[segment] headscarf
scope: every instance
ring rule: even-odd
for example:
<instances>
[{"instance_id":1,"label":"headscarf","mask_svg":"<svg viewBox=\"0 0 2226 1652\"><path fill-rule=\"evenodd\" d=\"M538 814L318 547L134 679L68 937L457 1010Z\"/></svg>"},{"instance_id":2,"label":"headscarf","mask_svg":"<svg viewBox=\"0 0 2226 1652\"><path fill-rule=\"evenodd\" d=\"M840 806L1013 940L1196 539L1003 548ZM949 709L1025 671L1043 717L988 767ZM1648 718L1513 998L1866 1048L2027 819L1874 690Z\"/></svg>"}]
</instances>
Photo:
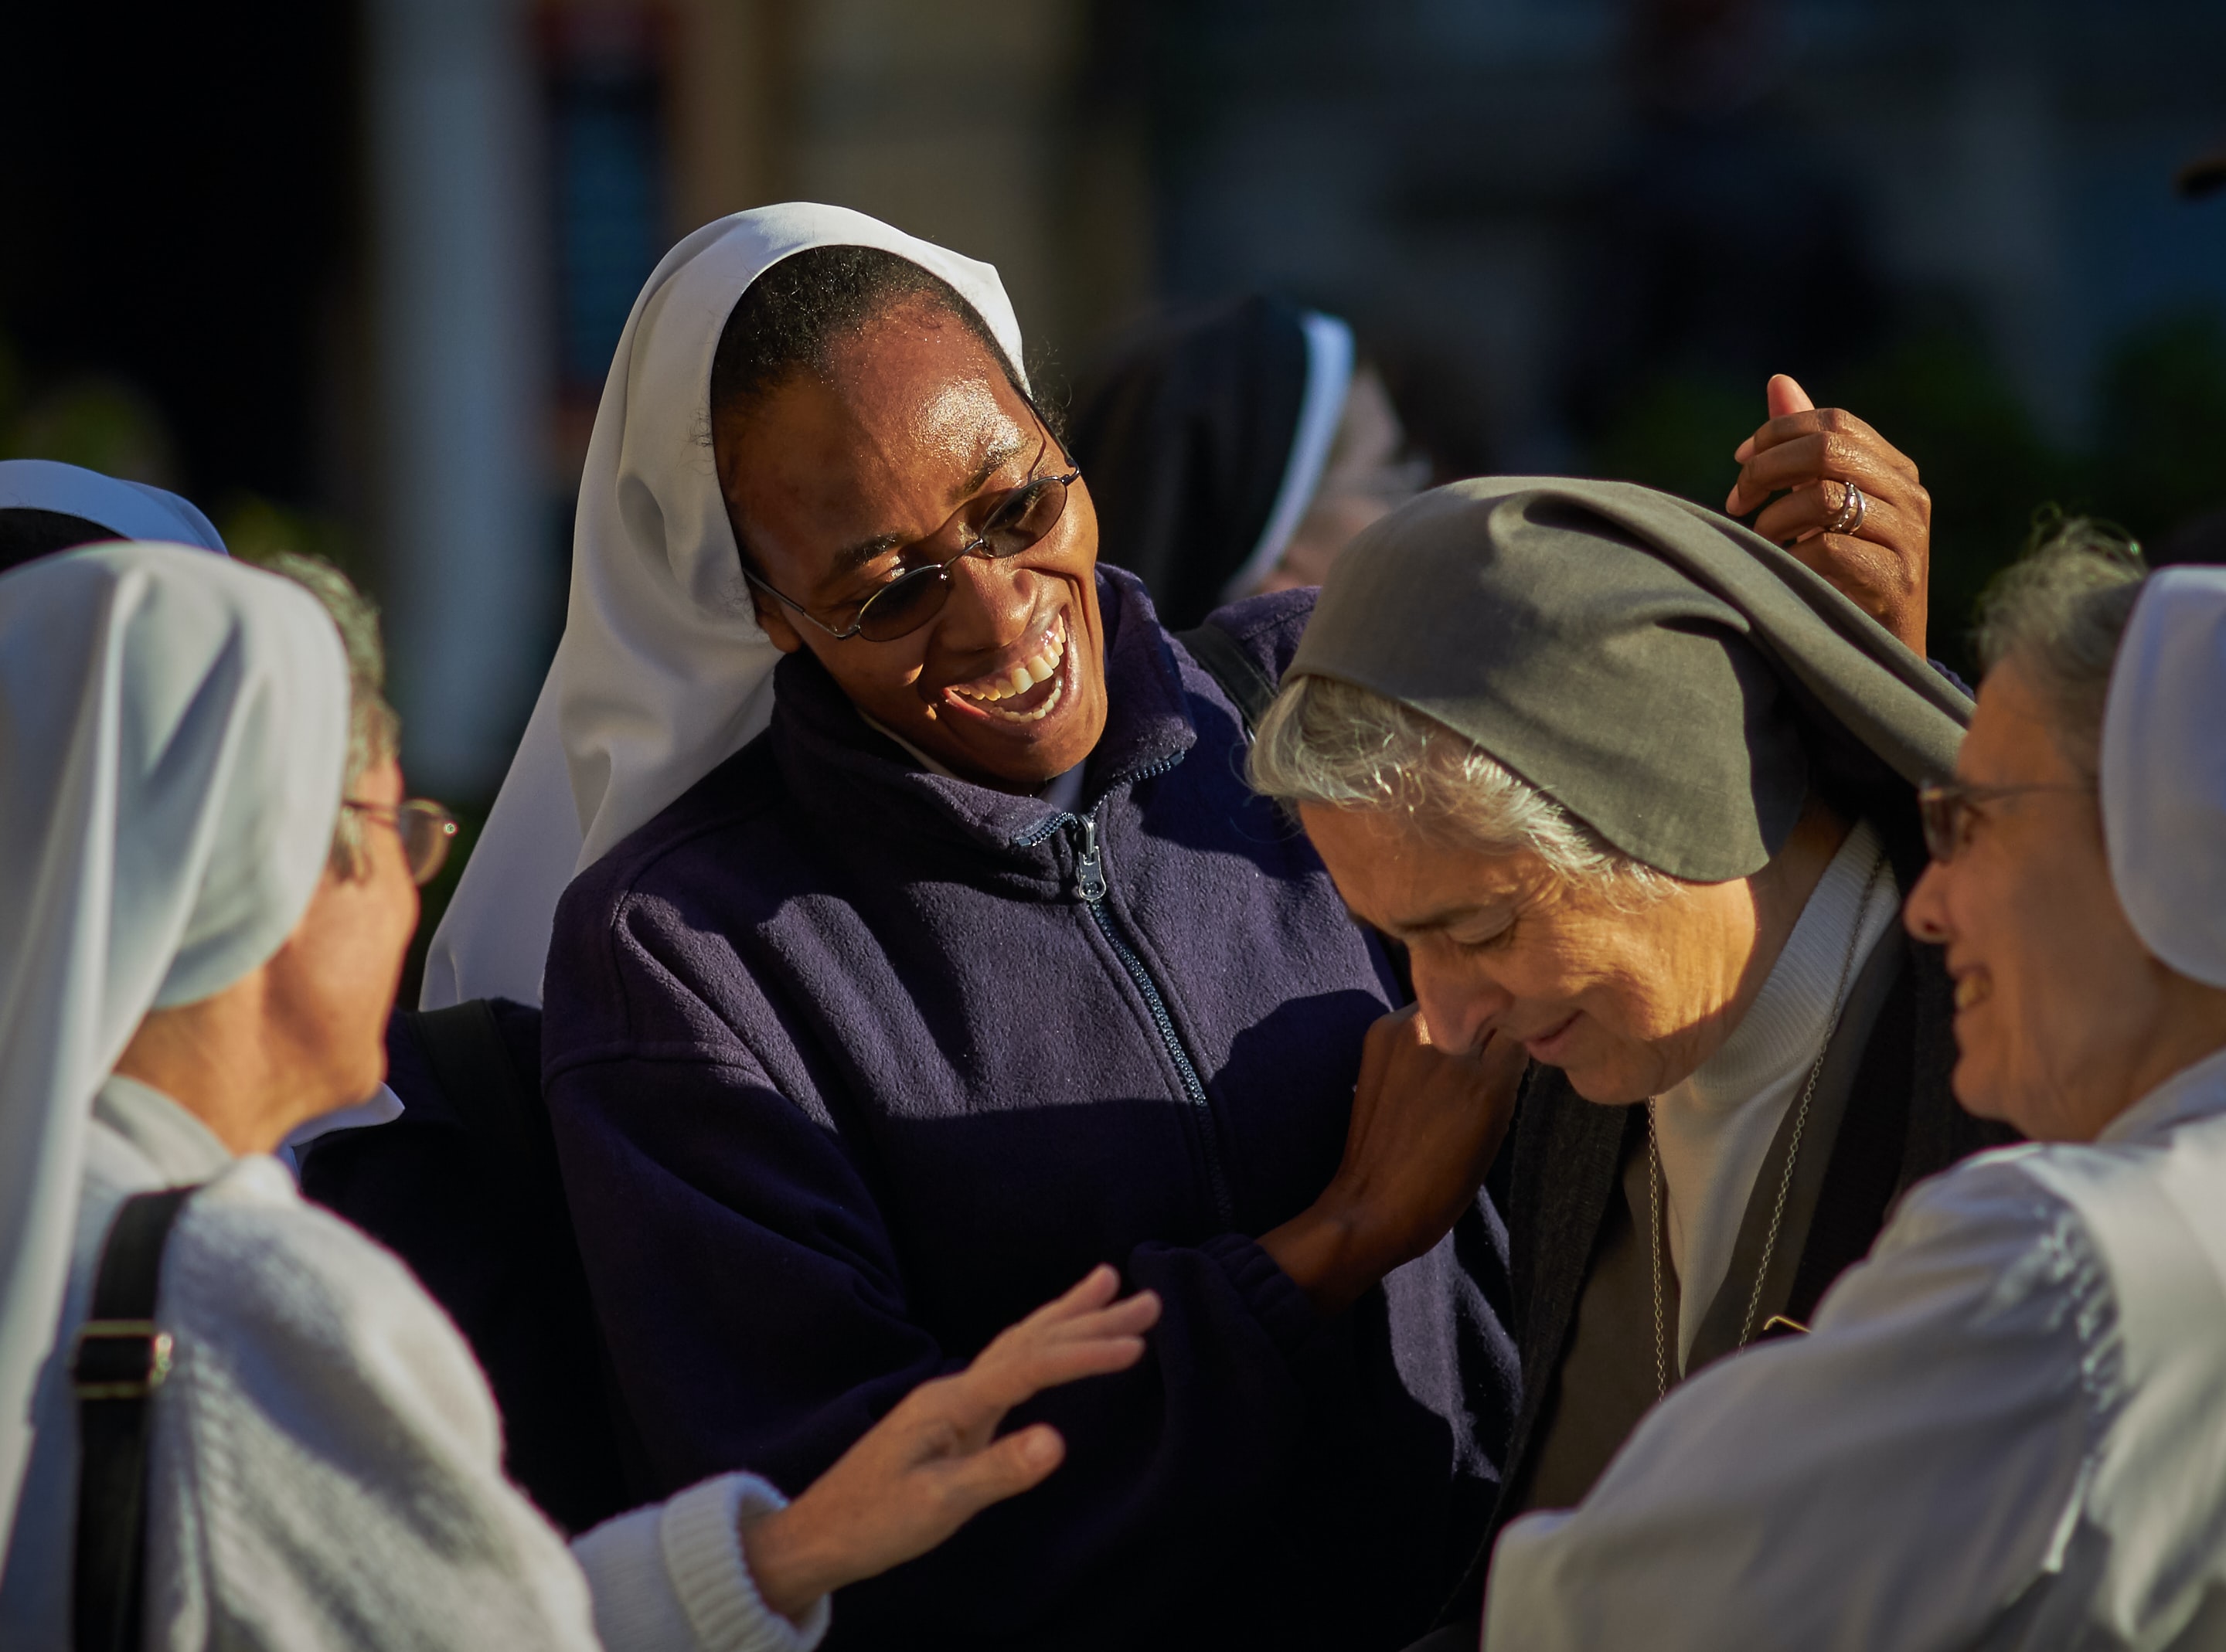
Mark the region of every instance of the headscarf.
<instances>
[{"instance_id":1,"label":"headscarf","mask_svg":"<svg viewBox=\"0 0 2226 1652\"><path fill-rule=\"evenodd\" d=\"M2146 949L2172 969L2211 987L2226 988L2226 740L2219 724L2226 708L2226 569L2191 567L2163 569L2151 575L2133 610L2119 647L2106 703L2101 747L2101 803L2113 884L2130 923Z\"/></svg>"},{"instance_id":2,"label":"headscarf","mask_svg":"<svg viewBox=\"0 0 2226 1652\"><path fill-rule=\"evenodd\" d=\"M104 544L39 560L0 578L0 1534L9 1530L31 1444L29 1414L36 1376L53 1348L70 1263L86 1136L93 1098L148 1010L203 1000L269 959L298 923L327 866L348 746L349 678L340 637L315 597L292 581L176 544Z\"/></svg>"},{"instance_id":3,"label":"headscarf","mask_svg":"<svg viewBox=\"0 0 2226 1652\"><path fill-rule=\"evenodd\" d=\"M427 1008L493 994L537 1004L556 905L570 878L658 813L768 725L777 650L758 626L715 467L709 430L709 382L716 347L729 315L750 284L779 261L816 246L862 245L895 253L938 276L975 308L1017 370L1022 353L1018 322L995 270L843 207L792 202L737 213L698 229L668 252L646 283L624 329L599 408L580 490L567 627L509 772L431 947L421 1001Z\"/></svg>"},{"instance_id":4,"label":"headscarf","mask_svg":"<svg viewBox=\"0 0 2226 1652\"><path fill-rule=\"evenodd\" d=\"M1820 765L1865 784L1914 783L1949 771L1971 708L1968 699L1809 569L1757 535L1714 512L1632 483L1498 477L1454 483L1424 494L1361 533L1336 562L1285 680L1312 675L1353 683L1417 710L1460 734L1637 861L1688 881L1721 882L1759 871L1790 834Z\"/></svg>"},{"instance_id":5,"label":"headscarf","mask_svg":"<svg viewBox=\"0 0 2226 1652\"><path fill-rule=\"evenodd\" d=\"M1100 556L1143 579L1164 621L1177 630L1197 625L1212 608L1254 589L1276 566L1318 492L1353 378L1355 348L1352 329L1340 319L1256 295L1160 320L1119 343L1078 388L1069 448L1089 479L1100 523Z\"/></svg>"},{"instance_id":6,"label":"headscarf","mask_svg":"<svg viewBox=\"0 0 2226 1652\"><path fill-rule=\"evenodd\" d=\"M111 477L71 464L41 459L0 460L0 511L26 509L78 518L106 530L116 538L182 543L224 554L227 548L212 524L198 508L181 497L150 486Z\"/></svg>"}]
</instances>

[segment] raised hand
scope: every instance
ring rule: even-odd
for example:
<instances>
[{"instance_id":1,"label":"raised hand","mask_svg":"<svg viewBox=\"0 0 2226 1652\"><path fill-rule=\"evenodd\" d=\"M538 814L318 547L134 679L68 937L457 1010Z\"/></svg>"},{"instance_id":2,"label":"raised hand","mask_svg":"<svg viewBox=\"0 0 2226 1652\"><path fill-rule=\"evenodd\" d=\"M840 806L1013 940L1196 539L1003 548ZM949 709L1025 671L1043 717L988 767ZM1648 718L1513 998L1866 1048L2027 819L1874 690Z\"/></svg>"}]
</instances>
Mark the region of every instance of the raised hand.
<instances>
[{"instance_id":1,"label":"raised hand","mask_svg":"<svg viewBox=\"0 0 2226 1652\"><path fill-rule=\"evenodd\" d=\"M741 1537L754 1581L767 1605L795 1620L825 1592L880 1573L936 1547L982 1509L1037 1485L1059 1465L1065 1448L1056 1429L1040 1422L997 1439L995 1430L1009 1410L1045 1388L1132 1366L1144 1352L1143 1335L1160 1317L1161 1301L1149 1291L1116 1302L1120 1277L1111 1267L1099 1266L1069 1292L1003 1331L961 1373L921 1383L787 1508L746 1523Z\"/></svg>"},{"instance_id":2,"label":"raised hand","mask_svg":"<svg viewBox=\"0 0 2226 1652\"><path fill-rule=\"evenodd\" d=\"M1428 1251L1472 1203L1504 1137L1527 1058L1520 1046L1491 1038L1476 1052L1451 1052L1434 1045L1418 1006L1377 1020L1367 1035L1344 1158L1328 1188L1310 1209L1259 1241L1323 1313L1339 1312L1390 1270Z\"/></svg>"},{"instance_id":3,"label":"raised hand","mask_svg":"<svg viewBox=\"0 0 2226 1652\"><path fill-rule=\"evenodd\" d=\"M1783 373L1769 379L1765 397L1771 418L1738 447L1733 456L1742 467L1724 508L1734 518L1759 510L1752 528L1808 564L1920 657L1924 654L1928 614L1930 501L1914 464L1861 420L1840 409L1817 410L1797 382ZM1845 514L1850 483L1862 493L1861 519L1844 533L1826 531Z\"/></svg>"}]
</instances>

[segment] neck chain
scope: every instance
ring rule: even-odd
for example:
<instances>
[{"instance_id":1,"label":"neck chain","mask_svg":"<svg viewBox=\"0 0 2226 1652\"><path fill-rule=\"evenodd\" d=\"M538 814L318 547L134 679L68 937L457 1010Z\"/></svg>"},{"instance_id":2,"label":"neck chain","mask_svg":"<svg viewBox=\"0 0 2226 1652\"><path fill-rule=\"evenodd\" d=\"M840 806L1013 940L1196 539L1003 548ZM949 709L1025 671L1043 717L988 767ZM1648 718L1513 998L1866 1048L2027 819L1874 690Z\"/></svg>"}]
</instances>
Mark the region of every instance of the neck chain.
<instances>
[{"instance_id":1,"label":"neck chain","mask_svg":"<svg viewBox=\"0 0 2226 1652\"><path fill-rule=\"evenodd\" d=\"M1816 1089L1841 1019L1854 961L1880 873L1888 863L1882 850L1870 870L1854 918L1823 1038L1799 1096L1784 1163L1737 1344L1742 1348L1751 1341L1765 1284L1771 1266ZM1661 1205L1666 1179L1663 1171L1657 1121L1657 1098L1648 1099L1650 1223L1657 1398L1667 1395L1671 1363L1664 1302L1664 1242Z\"/></svg>"}]
</instances>

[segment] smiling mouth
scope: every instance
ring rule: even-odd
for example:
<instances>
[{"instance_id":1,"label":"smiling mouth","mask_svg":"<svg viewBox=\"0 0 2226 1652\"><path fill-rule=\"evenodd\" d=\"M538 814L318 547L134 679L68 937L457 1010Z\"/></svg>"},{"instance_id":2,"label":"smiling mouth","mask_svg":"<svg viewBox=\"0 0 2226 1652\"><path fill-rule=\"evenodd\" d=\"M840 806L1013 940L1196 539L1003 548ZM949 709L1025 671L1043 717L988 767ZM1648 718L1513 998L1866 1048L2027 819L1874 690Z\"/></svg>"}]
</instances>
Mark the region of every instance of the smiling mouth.
<instances>
[{"instance_id":1,"label":"smiling mouth","mask_svg":"<svg viewBox=\"0 0 2226 1652\"><path fill-rule=\"evenodd\" d=\"M1986 1002L1991 997L1991 981L1984 971L1974 969L1956 976L1954 984L1954 1007L1958 1013L1973 1008Z\"/></svg>"},{"instance_id":2,"label":"smiling mouth","mask_svg":"<svg viewBox=\"0 0 2226 1652\"><path fill-rule=\"evenodd\" d=\"M1523 1039L1523 1045L1533 1059L1552 1064L1552 1058L1575 1025L1581 1012L1572 1012L1565 1020L1542 1034Z\"/></svg>"},{"instance_id":3,"label":"smiling mouth","mask_svg":"<svg viewBox=\"0 0 2226 1652\"><path fill-rule=\"evenodd\" d=\"M1065 664L1068 641L1065 614L1056 615L1031 656L1003 672L951 687L947 692L957 702L987 716L1018 725L1042 721L1062 701L1065 688Z\"/></svg>"}]
</instances>

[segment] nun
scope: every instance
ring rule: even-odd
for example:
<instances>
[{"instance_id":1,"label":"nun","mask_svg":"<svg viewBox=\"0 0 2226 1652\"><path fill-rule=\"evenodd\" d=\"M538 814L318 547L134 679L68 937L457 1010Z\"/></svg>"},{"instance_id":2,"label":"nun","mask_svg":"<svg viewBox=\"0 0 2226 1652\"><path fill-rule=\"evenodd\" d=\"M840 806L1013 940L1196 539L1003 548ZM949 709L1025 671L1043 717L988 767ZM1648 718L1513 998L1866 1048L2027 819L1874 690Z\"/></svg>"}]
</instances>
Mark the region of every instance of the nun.
<instances>
[{"instance_id":1,"label":"nun","mask_svg":"<svg viewBox=\"0 0 2226 1652\"><path fill-rule=\"evenodd\" d=\"M2226 571L2170 568L2142 579L2136 560L2076 525L2013 571L1988 602L1980 641L1988 668L1953 773L1922 794L1931 856L1904 914L1909 933L1943 953L1956 1001L1954 1092L1965 1109L2021 1129L2032 1144L1981 1156L1910 1190L1873 1249L1824 1297L1811 1331L1731 1357L1670 1394L1574 1511L1521 1518L1500 1539L1488 1593L1486 1652L1609 1647L1918 1652L2019 1648L2211 1649L2226 1640Z\"/></svg>"},{"instance_id":2,"label":"nun","mask_svg":"<svg viewBox=\"0 0 2226 1652\"><path fill-rule=\"evenodd\" d=\"M395 1258L303 1200L270 1152L301 1119L366 1093L381 1072L383 1026L418 909L415 886L436 869L453 824L436 804L404 799L372 612L334 571L296 561L300 582L175 545L131 543L53 556L0 581L0 1643L23 1652L154 1647L805 1649L824 1634L832 1587L919 1554L983 1505L1042 1480L1062 1455L1056 1433L1038 1425L992 1439L1006 1411L1044 1385L1133 1364L1156 1307L1148 1296L1116 1304L1107 1269L993 1342L974 1366L908 1396L793 1505L750 1475L725 1474L565 1542L502 1477L500 1429L485 1383L453 1327Z\"/></svg>"},{"instance_id":3,"label":"nun","mask_svg":"<svg viewBox=\"0 0 2226 1652\"><path fill-rule=\"evenodd\" d=\"M1505 477L1458 483L1422 496L1358 537L1334 569L1250 758L1255 784L1295 810L1355 917L1406 944L1429 1037L1447 1050L1514 1043L1530 1058L1504 1165L1523 1396L1495 1519L1580 1503L1642 1416L1692 1374L1758 1340L1801 1333L1829 1283L1867 1251L1897 1195L2005 1133L1958 1109L1949 1090L1950 987L1938 947L1898 933L1894 913L1925 863L1915 787L1951 766L1971 709L1965 695L1795 557L1719 515L1632 484ZM1448 1611L1474 1633L1485 1548Z\"/></svg>"},{"instance_id":4,"label":"nun","mask_svg":"<svg viewBox=\"0 0 2226 1652\"><path fill-rule=\"evenodd\" d=\"M1100 561L1090 480L1034 404L1014 313L994 270L853 212L795 203L722 219L681 242L648 279L612 365L582 482L568 627L534 719L436 942L429 993L540 1001L544 1087L585 1273L627 1432L638 1500L745 1466L794 1492L819 1475L902 1393L970 1357L1014 1312L1099 1262L1161 1297L1164 1318L1142 1363L1038 1403L1067 1442L1065 1467L1039 1494L837 1602L838 1642L1396 1648L1422 1631L1483 1536L1515 1392L1498 1217L1480 1193L1517 1064L1433 1050L1413 1019L1386 1020L1400 990L1381 945L1352 924L1312 848L1243 783L1244 719L1229 689L1165 628L1137 579ZM1290 659L1313 595L1257 596L1216 617L1243 670L1271 683Z\"/></svg>"},{"instance_id":5,"label":"nun","mask_svg":"<svg viewBox=\"0 0 2226 1652\"><path fill-rule=\"evenodd\" d=\"M1336 316L1256 295L1159 317L1119 340L1076 385L1071 448L1092 480L1104 559L1139 575L1169 626L1187 630L1217 607L1267 590L1318 585L1338 552L1353 535L1428 484L1428 463L1408 453L1406 437L1380 373L1358 354L1350 324Z\"/></svg>"},{"instance_id":6,"label":"nun","mask_svg":"<svg viewBox=\"0 0 2226 1652\"><path fill-rule=\"evenodd\" d=\"M0 460L0 573L30 560L83 544L111 540L143 540L182 543L223 554L227 549L213 524L197 507L176 494L144 484L111 477L61 461L37 459Z\"/></svg>"}]
</instances>

